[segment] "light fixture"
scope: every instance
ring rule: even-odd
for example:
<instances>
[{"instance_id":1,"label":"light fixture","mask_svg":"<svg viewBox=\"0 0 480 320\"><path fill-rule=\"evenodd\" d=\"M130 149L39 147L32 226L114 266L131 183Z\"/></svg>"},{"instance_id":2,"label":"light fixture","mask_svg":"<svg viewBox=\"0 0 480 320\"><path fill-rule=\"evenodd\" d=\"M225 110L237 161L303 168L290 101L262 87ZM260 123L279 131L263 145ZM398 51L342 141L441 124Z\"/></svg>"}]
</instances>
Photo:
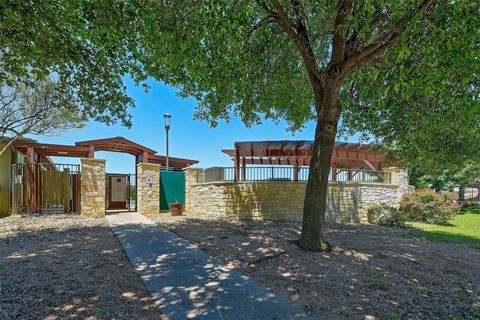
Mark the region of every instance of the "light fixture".
<instances>
[{"instance_id":1,"label":"light fixture","mask_svg":"<svg viewBox=\"0 0 480 320\"><path fill-rule=\"evenodd\" d=\"M171 116L169 113L165 113L164 116L164 124L166 132L166 171L169 171L169 136L170 122Z\"/></svg>"},{"instance_id":2,"label":"light fixture","mask_svg":"<svg viewBox=\"0 0 480 320\"><path fill-rule=\"evenodd\" d=\"M169 113L165 113L163 117L164 117L164 121L165 129L168 131L170 127L170 123L171 115Z\"/></svg>"}]
</instances>

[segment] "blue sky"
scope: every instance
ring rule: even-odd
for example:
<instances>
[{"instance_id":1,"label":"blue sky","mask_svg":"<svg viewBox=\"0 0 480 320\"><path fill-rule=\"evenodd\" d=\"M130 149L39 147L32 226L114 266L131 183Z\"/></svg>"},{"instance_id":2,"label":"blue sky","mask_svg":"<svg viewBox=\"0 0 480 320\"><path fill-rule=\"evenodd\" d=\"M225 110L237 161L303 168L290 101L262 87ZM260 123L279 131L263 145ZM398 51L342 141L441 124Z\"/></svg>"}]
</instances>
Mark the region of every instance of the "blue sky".
<instances>
[{"instance_id":1,"label":"blue sky","mask_svg":"<svg viewBox=\"0 0 480 320\"><path fill-rule=\"evenodd\" d=\"M232 162L221 150L227 148L233 148L234 141L257 140L280 140L284 139L307 140L312 140L314 133L314 123L309 123L305 129L293 135L286 130L287 124L282 122L277 125L267 120L260 125L250 128L246 128L239 119L234 116L229 124L222 120L216 128L212 128L205 122L193 119L194 110L196 102L193 98L185 99L176 96L176 89L158 82L150 81L151 88L147 93L140 87L136 87L128 78L126 82L128 94L135 100L136 108L130 110L133 126L129 129L120 125L109 126L93 121L89 122L84 128L71 130L55 137L32 137L40 142L62 144L72 144L77 141L105 138L117 136L121 136L155 150L160 154L165 155L165 134L163 118L164 113L172 114L170 134L170 156L200 160L196 167L227 166L233 166ZM107 160L107 172L124 173L134 173L134 159L131 155L112 152L96 152L94 157ZM58 163L79 163L78 159L54 157L54 161Z\"/></svg>"}]
</instances>

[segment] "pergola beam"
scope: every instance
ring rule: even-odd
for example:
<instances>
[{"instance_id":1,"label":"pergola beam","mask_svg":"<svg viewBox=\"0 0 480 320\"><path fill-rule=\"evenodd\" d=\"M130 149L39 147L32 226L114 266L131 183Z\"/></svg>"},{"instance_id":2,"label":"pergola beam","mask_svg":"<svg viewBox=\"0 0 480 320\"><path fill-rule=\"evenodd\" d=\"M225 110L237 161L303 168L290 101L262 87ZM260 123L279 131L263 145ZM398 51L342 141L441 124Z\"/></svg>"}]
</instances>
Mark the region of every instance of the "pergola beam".
<instances>
[{"instance_id":1,"label":"pergola beam","mask_svg":"<svg viewBox=\"0 0 480 320\"><path fill-rule=\"evenodd\" d=\"M264 165L268 164L273 165L292 165L299 169L302 165L309 165L313 145L313 141L261 141L239 142L234 143L235 149L222 150L222 152L230 156L234 162L235 172L236 179L241 179L240 174L240 168L252 164ZM378 170L382 167L381 163L389 153L385 150L376 150L370 145L355 143L341 143L337 142L333 152L331 162L333 167Z\"/></svg>"},{"instance_id":2,"label":"pergola beam","mask_svg":"<svg viewBox=\"0 0 480 320\"><path fill-rule=\"evenodd\" d=\"M103 139L78 142L74 145L41 144L43 143L20 141L12 144L13 148L26 155L28 159L31 163L40 161L46 157L50 156L69 157L94 158L94 151L105 151L127 153L135 156L136 162L154 163L166 166L166 156L157 155L155 150L147 148L121 137L114 137L116 138ZM169 166L177 170L183 169L197 163L199 161L172 157L169 157Z\"/></svg>"},{"instance_id":3,"label":"pergola beam","mask_svg":"<svg viewBox=\"0 0 480 320\"><path fill-rule=\"evenodd\" d=\"M313 142L301 141L253 141L249 142L235 142L235 149L221 150L225 153L232 157L235 164L235 158L237 161L234 168L240 167L241 164L239 159L245 158L245 164L258 164L295 165L301 158L304 165L309 165L309 162L313 146ZM381 163L385 158L388 152L384 150L374 150L371 145L367 145L358 143L337 143L332 154L332 167L338 165L342 167L348 166L350 164L344 163L347 159L355 167L376 170L381 167Z\"/></svg>"}]
</instances>

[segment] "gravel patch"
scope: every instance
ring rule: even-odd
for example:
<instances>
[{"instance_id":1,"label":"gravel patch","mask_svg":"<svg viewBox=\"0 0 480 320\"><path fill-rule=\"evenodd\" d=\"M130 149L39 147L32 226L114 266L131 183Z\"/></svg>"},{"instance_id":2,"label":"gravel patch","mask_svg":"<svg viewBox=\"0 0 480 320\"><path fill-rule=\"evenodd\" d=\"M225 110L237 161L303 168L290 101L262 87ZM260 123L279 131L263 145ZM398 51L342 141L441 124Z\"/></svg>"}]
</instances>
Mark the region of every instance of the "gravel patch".
<instances>
[{"instance_id":1,"label":"gravel patch","mask_svg":"<svg viewBox=\"0 0 480 320\"><path fill-rule=\"evenodd\" d=\"M155 307L151 297L133 268L116 238L104 218L86 218L75 215L31 215L27 216L13 216L0 219L0 319L43 319L47 320L62 319L162 319L159 309Z\"/></svg>"},{"instance_id":2,"label":"gravel patch","mask_svg":"<svg viewBox=\"0 0 480 320\"><path fill-rule=\"evenodd\" d=\"M327 319L480 319L480 251L467 245L433 242L412 237L417 232L411 229L389 228L366 225L328 225L327 237L335 248L333 253L314 253L306 251L288 241L298 238L300 225L291 223L253 222L241 222L186 213L183 217L172 217L167 214L148 215L148 217L228 264L232 265L247 276L261 283L273 292L285 296L308 312Z\"/></svg>"}]
</instances>

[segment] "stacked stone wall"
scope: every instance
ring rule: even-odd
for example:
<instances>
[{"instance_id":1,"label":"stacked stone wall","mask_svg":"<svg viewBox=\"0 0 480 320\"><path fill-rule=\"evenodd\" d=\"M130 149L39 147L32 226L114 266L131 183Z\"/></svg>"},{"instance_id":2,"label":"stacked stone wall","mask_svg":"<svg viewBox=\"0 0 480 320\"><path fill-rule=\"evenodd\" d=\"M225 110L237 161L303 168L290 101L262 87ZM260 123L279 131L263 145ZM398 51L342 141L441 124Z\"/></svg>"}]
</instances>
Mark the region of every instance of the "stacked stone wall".
<instances>
[{"instance_id":1,"label":"stacked stone wall","mask_svg":"<svg viewBox=\"0 0 480 320\"><path fill-rule=\"evenodd\" d=\"M99 159L86 159L82 158L81 161L81 214L87 216L101 216L105 215L106 187L105 160Z\"/></svg>"},{"instance_id":2,"label":"stacked stone wall","mask_svg":"<svg viewBox=\"0 0 480 320\"><path fill-rule=\"evenodd\" d=\"M137 191L137 199L138 203L137 208L138 212L143 213L159 213L160 209L160 165L156 164L140 163L137 166L137 184L138 182Z\"/></svg>"},{"instance_id":3,"label":"stacked stone wall","mask_svg":"<svg viewBox=\"0 0 480 320\"><path fill-rule=\"evenodd\" d=\"M303 205L306 186L306 182L294 182L290 181L278 182L269 181L261 182L228 182L196 183L196 176L199 169L189 169L186 173L186 211L219 216L227 216L242 220L255 219L273 221L300 221L302 217ZM410 190L401 184L403 180L395 180L396 184L364 183L347 183L333 182L329 184L327 199L327 208L326 217L328 221L344 223L367 223L367 214L368 208L377 204L397 207L403 194ZM398 177L392 175L392 179L405 179L406 175L402 174Z\"/></svg>"}]
</instances>

